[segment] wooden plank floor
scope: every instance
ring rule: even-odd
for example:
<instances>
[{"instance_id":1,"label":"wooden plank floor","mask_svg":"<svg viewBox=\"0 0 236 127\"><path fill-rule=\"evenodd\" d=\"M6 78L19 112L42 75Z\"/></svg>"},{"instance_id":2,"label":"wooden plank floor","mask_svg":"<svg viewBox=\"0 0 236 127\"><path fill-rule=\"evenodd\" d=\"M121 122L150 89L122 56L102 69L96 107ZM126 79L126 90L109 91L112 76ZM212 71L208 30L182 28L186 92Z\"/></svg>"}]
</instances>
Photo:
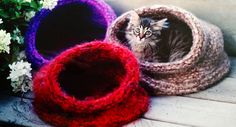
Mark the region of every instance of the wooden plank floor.
<instances>
[{"instance_id":1,"label":"wooden plank floor","mask_svg":"<svg viewBox=\"0 0 236 127\"><path fill-rule=\"evenodd\" d=\"M198 127L235 127L236 123L236 68L236 57L231 57L231 61L232 67L231 72L220 82L216 85L204 91L197 93L184 96L180 96L152 97L149 111L141 118L136 121L125 126L126 127L187 127L191 126ZM22 98L17 95L14 96L5 94L0 96L0 121L5 123L9 123L18 125L34 127L45 127L50 126L41 121L33 111L33 108L31 103L33 98L32 93L28 93Z\"/></svg>"},{"instance_id":2,"label":"wooden plank floor","mask_svg":"<svg viewBox=\"0 0 236 127\"><path fill-rule=\"evenodd\" d=\"M197 93L184 96L153 97L151 99L150 110L141 118L125 126L126 127L191 127L189 126L198 127L236 127L236 57L231 57L231 71L224 80L223 80L216 85L204 91ZM115 10L119 14L131 9L146 5L161 4L169 4L182 7L192 12L202 19L209 21L219 26L223 31L225 39L225 44L227 52L232 55L236 56L236 27L235 23L236 17L236 9L234 9L236 5L236 1L230 0L200 0L196 1L190 0L131 0L106 0ZM25 94L22 99L19 95L15 95L4 93L0 93L0 126L11 124L10 126L17 125L33 127L48 127L50 126L41 121L33 111L32 103L33 95L34 94L30 93Z\"/></svg>"}]
</instances>

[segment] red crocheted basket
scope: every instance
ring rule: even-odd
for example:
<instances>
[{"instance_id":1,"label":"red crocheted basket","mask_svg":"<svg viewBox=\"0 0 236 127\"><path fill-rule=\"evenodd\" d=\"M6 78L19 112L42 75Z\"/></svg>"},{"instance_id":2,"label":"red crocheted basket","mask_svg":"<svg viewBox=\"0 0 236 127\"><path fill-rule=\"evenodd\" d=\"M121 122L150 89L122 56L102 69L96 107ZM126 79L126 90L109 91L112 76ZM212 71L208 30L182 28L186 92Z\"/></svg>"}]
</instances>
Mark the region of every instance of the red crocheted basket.
<instances>
[{"instance_id":1,"label":"red crocheted basket","mask_svg":"<svg viewBox=\"0 0 236 127\"><path fill-rule=\"evenodd\" d=\"M99 127L114 127L123 125L131 121L136 119L145 112L147 111L149 102L147 94L138 84L139 82L139 67L136 59L130 51L126 48L113 43L106 43L98 41L94 41L94 42L78 45L63 52L48 64L43 67L36 75L34 79L34 90L35 98L33 103L35 111L41 119L55 126L86 127L94 126Z\"/></svg>"}]
</instances>

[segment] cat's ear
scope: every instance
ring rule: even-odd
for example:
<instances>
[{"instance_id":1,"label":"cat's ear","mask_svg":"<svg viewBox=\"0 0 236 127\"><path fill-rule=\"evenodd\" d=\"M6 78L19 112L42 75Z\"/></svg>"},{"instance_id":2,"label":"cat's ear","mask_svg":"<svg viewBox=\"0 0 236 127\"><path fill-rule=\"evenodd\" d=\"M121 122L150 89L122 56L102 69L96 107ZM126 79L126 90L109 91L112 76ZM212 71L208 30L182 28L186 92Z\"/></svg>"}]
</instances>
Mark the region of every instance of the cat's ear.
<instances>
[{"instance_id":1,"label":"cat's ear","mask_svg":"<svg viewBox=\"0 0 236 127\"><path fill-rule=\"evenodd\" d=\"M135 26L138 26L140 22L140 17L135 11L131 11L129 14L129 19L131 24Z\"/></svg>"},{"instance_id":2,"label":"cat's ear","mask_svg":"<svg viewBox=\"0 0 236 127\"><path fill-rule=\"evenodd\" d=\"M163 19L162 19L158 21L156 21L150 24L154 27L155 30L162 30L164 28L168 28L169 27L169 23L166 21L169 19L165 18Z\"/></svg>"}]
</instances>

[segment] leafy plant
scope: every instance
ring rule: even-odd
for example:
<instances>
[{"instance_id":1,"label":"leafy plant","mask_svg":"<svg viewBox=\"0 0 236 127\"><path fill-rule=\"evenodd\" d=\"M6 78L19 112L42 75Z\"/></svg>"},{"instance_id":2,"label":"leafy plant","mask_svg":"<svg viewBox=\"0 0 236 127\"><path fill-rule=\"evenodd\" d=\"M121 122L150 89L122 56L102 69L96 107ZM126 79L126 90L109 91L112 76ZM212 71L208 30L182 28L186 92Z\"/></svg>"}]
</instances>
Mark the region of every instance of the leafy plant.
<instances>
[{"instance_id":1,"label":"leafy plant","mask_svg":"<svg viewBox=\"0 0 236 127\"><path fill-rule=\"evenodd\" d=\"M41 1L37 0L0 0L0 30L6 31L8 35L10 32L11 40L10 46L10 50L9 54L5 52L0 53L0 78L6 79L7 75L9 75L9 69L8 65L16 61L19 54L23 49L24 51L24 44L23 46L24 40L24 35L29 22L30 18L33 17L36 12L39 11L42 6ZM1 42L1 37L0 40Z\"/></svg>"},{"instance_id":2,"label":"leafy plant","mask_svg":"<svg viewBox=\"0 0 236 127\"><path fill-rule=\"evenodd\" d=\"M10 48L11 46L10 54L1 54L1 59L4 57L4 62L6 64L11 63L16 60L16 55L19 54L20 51L23 50L23 36L25 33L26 29L28 25L29 19L29 13L36 12L41 8L41 5L39 0L0 0L0 20L1 18L3 22L4 23L0 24L0 29L5 30L9 33L11 34L11 43ZM3 61L1 60L1 64Z\"/></svg>"}]
</instances>

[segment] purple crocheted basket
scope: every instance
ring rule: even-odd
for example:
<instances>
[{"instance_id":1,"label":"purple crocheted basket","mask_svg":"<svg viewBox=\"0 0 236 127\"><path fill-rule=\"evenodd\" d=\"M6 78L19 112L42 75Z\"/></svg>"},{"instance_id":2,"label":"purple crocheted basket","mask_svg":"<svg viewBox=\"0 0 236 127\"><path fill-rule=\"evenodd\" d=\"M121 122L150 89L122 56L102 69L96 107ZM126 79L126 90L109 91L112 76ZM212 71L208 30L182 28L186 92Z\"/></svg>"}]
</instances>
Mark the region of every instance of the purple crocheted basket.
<instances>
[{"instance_id":1,"label":"purple crocheted basket","mask_svg":"<svg viewBox=\"0 0 236 127\"><path fill-rule=\"evenodd\" d=\"M52 10L46 9L42 9L32 18L25 36L26 52L28 59L32 64L33 66L37 68L48 62L49 60L53 58L59 53L70 47L71 47L79 43L88 42L94 40L105 40L107 28L116 17L115 13L110 6L101 0L59 0L56 6Z\"/></svg>"}]
</instances>

